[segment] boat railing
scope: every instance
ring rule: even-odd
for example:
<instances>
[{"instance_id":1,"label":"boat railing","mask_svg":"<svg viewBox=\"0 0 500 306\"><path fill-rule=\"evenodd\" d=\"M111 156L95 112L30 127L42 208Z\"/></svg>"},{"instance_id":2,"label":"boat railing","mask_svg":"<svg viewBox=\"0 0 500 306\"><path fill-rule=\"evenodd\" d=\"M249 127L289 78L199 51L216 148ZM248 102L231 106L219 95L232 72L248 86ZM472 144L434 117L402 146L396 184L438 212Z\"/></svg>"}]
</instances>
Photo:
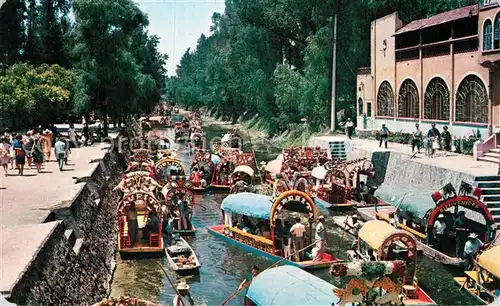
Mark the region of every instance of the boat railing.
<instances>
[{"instance_id":1,"label":"boat railing","mask_svg":"<svg viewBox=\"0 0 500 306\"><path fill-rule=\"evenodd\" d=\"M274 247L272 240L266 238L261 236L251 234L234 227L226 226L225 225L225 229L232 233L234 236L233 238L238 241L255 248L272 254Z\"/></svg>"},{"instance_id":2,"label":"boat railing","mask_svg":"<svg viewBox=\"0 0 500 306\"><path fill-rule=\"evenodd\" d=\"M404 224L400 223L398 223L398 228L400 228L407 231L421 239L425 239L424 240L428 237L426 235L414 229L409 227ZM377 214L378 219L385 220L383 221L390 222L390 218L385 215L378 213Z\"/></svg>"}]
</instances>

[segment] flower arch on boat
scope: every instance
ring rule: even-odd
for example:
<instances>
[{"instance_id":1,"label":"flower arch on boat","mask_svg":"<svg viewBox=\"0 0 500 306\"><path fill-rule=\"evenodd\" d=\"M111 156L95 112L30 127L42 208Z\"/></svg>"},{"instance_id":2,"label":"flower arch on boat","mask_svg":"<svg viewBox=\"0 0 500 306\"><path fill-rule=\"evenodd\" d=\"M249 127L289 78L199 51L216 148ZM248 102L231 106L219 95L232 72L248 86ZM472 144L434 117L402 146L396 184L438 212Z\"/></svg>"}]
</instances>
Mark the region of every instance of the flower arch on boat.
<instances>
[{"instance_id":1,"label":"flower arch on boat","mask_svg":"<svg viewBox=\"0 0 500 306\"><path fill-rule=\"evenodd\" d=\"M161 204L159 200L155 197L153 193L138 191L140 192L135 192L124 195L122 199L118 205L118 212L123 213L126 207L128 207L132 201L136 203L136 206L143 206L146 208L150 208L155 210L159 215L161 212Z\"/></svg>"},{"instance_id":2,"label":"flower arch on boat","mask_svg":"<svg viewBox=\"0 0 500 306\"><path fill-rule=\"evenodd\" d=\"M185 173L185 169L183 163L179 160L178 159L164 158L156 163L155 166L156 171L160 172L165 167L173 166L177 167L180 171L179 170L179 175L184 175Z\"/></svg>"},{"instance_id":3,"label":"flower arch on boat","mask_svg":"<svg viewBox=\"0 0 500 306\"><path fill-rule=\"evenodd\" d=\"M191 204L193 204L194 194L192 190L188 188L184 187L176 187L168 190L164 195L165 199L166 199L167 203L171 203L171 202L175 195L178 199L182 199L189 202Z\"/></svg>"},{"instance_id":4,"label":"flower arch on boat","mask_svg":"<svg viewBox=\"0 0 500 306\"><path fill-rule=\"evenodd\" d=\"M282 209L284 209L286 205L291 205L300 212L307 213L311 224L317 217L317 211L314 202L309 195L301 191L295 190L289 190L282 193L273 200L273 205L271 209L270 218L270 226L274 227L277 218Z\"/></svg>"}]
</instances>

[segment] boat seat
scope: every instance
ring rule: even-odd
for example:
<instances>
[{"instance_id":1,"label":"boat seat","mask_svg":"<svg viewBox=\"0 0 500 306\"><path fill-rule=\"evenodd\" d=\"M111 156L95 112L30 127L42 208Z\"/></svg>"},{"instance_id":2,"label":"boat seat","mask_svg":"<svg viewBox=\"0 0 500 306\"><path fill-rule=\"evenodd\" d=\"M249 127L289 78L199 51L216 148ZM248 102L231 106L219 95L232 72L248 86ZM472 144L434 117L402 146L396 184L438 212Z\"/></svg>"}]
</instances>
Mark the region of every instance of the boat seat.
<instances>
[{"instance_id":1,"label":"boat seat","mask_svg":"<svg viewBox=\"0 0 500 306\"><path fill-rule=\"evenodd\" d=\"M159 234L161 230L161 225L159 225L157 231L153 233L149 233L149 246L152 247L160 247L160 236Z\"/></svg>"}]
</instances>

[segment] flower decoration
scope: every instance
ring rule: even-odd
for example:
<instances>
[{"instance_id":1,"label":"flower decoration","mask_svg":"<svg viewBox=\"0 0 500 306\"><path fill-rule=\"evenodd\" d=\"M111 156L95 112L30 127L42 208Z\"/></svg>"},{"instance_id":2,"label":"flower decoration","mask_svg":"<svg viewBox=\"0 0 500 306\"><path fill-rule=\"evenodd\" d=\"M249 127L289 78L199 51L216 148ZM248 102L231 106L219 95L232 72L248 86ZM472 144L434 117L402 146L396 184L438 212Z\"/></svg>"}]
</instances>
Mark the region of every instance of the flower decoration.
<instances>
[{"instance_id":1,"label":"flower decoration","mask_svg":"<svg viewBox=\"0 0 500 306\"><path fill-rule=\"evenodd\" d=\"M329 272L334 276L340 277L338 276L343 276L347 275L347 266L346 266L343 264L332 264L332 265Z\"/></svg>"}]
</instances>

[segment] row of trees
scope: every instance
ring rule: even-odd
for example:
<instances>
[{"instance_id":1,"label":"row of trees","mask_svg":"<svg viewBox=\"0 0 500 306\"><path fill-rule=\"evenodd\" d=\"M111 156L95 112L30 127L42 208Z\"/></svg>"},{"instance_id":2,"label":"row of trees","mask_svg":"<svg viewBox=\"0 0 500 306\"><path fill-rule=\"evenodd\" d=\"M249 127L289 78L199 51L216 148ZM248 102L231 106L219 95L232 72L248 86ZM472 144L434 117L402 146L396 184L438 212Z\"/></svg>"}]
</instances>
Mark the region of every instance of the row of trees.
<instances>
[{"instance_id":1,"label":"row of trees","mask_svg":"<svg viewBox=\"0 0 500 306\"><path fill-rule=\"evenodd\" d=\"M148 18L132 0L8 0L0 9L0 80L0 111L4 114L16 117L30 117L36 123L47 121L53 121L70 112L86 115L93 111L97 111L105 121L108 115L117 120L127 115L151 110L161 98L164 89L166 72L165 67L167 57L158 51L159 38L148 34Z\"/></svg>"},{"instance_id":2,"label":"row of trees","mask_svg":"<svg viewBox=\"0 0 500 306\"><path fill-rule=\"evenodd\" d=\"M227 0L224 14L214 13L213 18L212 33L211 37L200 36L195 50L187 50L177 68L177 76L169 79L167 89L167 98L173 102L192 107L207 107L217 114L235 120L244 113L249 117L257 115L262 125L272 134L293 128L306 118L308 127L314 132L328 126L331 85L333 15L338 14L337 69L337 104L339 109L354 110L357 68L370 65L370 25L372 20L396 11L401 19L406 22L469 4L475 1L463 0L322 0L305 1L299 0Z\"/></svg>"}]
</instances>

